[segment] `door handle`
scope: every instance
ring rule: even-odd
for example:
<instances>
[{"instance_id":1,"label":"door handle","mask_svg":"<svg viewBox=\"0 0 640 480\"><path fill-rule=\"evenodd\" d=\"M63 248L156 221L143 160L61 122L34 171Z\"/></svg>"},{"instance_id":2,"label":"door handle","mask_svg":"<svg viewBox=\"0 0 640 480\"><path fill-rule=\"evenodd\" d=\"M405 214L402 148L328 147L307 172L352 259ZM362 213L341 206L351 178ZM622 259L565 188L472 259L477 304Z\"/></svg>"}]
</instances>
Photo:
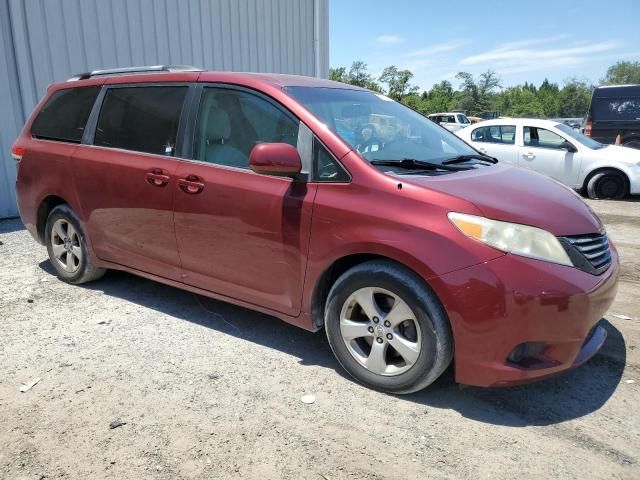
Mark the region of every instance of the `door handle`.
<instances>
[{"instance_id":1,"label":"door handle","mask_svg":"<svg viewBox=\"0 0 640 480\"><path fill-rule=\"evenodd\" d=\"M146 179L148 183L154 186L158 187L162 187L166 186L169 182L170 178L169 176L164 174L162 170L163 169L155 168L146 173Z\"/></svg>"},{"instance_id":2,"label":"door handle","mask_svg":"<svg viewBox=\"0 0 640 480\"><path fill-rule=\"evenodd\" d=\"M531 152L529 152L525 154L522 154L522 157L526 159L530 159L530 160L535 158L535 154Z\"/></svg>"},{"instance_id":3,"label":"door handle","mask_svg":"<svg viewBox=\"0 0 640 480\"><path fill-rule=\"evenodd\" d=\"M185 193L190 194L197 194L203 191L205 185L202 182L200 177L193 175L189 175L185 178L180 178L178 181L178 185L181 190Z\"/></svg>"}]
</instances>

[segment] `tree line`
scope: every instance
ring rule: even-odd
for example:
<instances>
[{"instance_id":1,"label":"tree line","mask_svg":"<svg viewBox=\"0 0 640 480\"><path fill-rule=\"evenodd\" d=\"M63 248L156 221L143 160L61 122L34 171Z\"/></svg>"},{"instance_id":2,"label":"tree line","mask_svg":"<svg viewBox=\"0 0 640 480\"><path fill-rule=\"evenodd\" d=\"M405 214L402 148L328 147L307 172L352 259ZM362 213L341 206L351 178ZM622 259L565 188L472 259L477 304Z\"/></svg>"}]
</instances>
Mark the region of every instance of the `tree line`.
<instances>
[{"instance_id":1,"label":"tree line","mask_svg":"<svg viewBox=\"0 0 640 480\"><path fill-rule=\"evenodd\" d=\"M431 89L420 92L419 87L411 83L414 76L410 70L402 70L393 65L385 68L377 79L369 72L367 64L361 61L354 61L349 69L345 67L330 68L330 79L384 93L423 114L456 110L464 111L469 115L480 115L485 112L496 111L501 115L519 117L583 117L587 111L595 84L576 78L569 78L561 85L544 80L539 86L526 82L522 85L503 87L501 79L494 71L489 70L477 76L464 72L459 72L455 77L458 83L457 88L447 79L433 85ZM619 62L609 67L600 84L640 84L640 62Z\"/></svg>"}]
</instances>

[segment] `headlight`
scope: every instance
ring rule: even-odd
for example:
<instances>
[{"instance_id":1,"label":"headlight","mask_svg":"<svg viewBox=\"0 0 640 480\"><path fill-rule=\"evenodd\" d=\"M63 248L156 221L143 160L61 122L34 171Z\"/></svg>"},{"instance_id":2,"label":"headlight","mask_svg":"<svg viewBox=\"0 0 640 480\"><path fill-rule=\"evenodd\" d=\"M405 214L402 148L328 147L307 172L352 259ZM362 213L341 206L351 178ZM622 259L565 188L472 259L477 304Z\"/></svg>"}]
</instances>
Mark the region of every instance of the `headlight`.
<instances>
[{"instance_id":1,"label":"headlight","mask_svg":"<svg viewBox=\"0 0 640 480\"><path fill-rule=\"evenodd\" d=\"M549 232L538 228L524 225L493 220L483 217L453 212L449 212L448 218L461 232L469 237L484 243L499 250L523 256L569 266L573 266L573 264L557 238Z\"/></svg>"}]
</instances>

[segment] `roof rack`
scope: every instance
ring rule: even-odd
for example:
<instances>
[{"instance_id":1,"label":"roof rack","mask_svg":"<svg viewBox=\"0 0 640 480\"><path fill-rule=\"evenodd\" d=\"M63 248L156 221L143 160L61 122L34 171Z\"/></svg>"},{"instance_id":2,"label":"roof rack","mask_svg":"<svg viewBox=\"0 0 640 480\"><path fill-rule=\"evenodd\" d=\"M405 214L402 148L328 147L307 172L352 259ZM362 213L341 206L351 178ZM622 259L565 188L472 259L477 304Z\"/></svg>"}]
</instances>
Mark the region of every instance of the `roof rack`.
<instances>
[{"instance_id":1,"label":"roof rack","mask_svg":"<svg viewBox=\"0 0 640 480\"><path fill-rule=\"evenodd\" d=\"M75 75L67 80L72 81L83 80L98 76L122 75L142 73L182 72L198 72L203 70L194 66L182 65L158 65L154 66L142 66L110 69L96 70Z\"/></svg>"}]
</instances>

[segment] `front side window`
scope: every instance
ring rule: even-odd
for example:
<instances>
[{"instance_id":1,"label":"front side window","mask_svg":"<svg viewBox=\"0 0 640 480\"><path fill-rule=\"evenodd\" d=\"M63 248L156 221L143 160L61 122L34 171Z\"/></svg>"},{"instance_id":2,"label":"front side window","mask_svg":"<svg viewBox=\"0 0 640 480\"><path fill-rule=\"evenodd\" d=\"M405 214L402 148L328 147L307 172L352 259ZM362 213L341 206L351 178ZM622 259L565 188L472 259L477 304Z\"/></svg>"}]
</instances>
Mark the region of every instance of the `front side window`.
<instances>
[{"instance_id":1,"label":"front side window","mask_svg":"<svg viewBox=\"0 0 640 480\"><path fill-rule=\"evenodd\" d=\"M477 153L463 141L451 133L437 126L432 121L397 102L371 91L335 88L301 87L287 87L286 92L305 107L330 129L339 136L367 161L382 160L399 161L405 159L411 159L439 163L457 155L472 155Z\"/></svg>"},{"instance_id":2,"label":"front side window","mask_svg":"<svg viewBox=\"0 0 640 480\"><path fill-rule=\"evenodd\" d=\"M100 113L95 133L94 144L100 146L124 149L160 155L173 156L175 151L178 127L184 101L188 87L184 86L154 86L150 87L134 87L112 88L107 91Z\"/></svg>"},{"instance_id":3,"label":"front side window","mask_svg":"<svg viewBox=\"0 0 640 480\"><path fill-rule=\"evenodd\" d=\"M562 149L562 145L565 141L565 139L559 135L555 133L545 129L537 127L532 127L524 126L524 145L527 146L539 148L558 149L558 150Z\"/></svg>"},{"instance_id":4,"label":"front side window","mask_svg":"<svg viewBox=\"0 0 640 480\"><path fill-rule=\"evenodd\" d=\"M58 90L48 100L37 116L31 128L32 137L38 138L76 143L80 143L83 135L86 123L101 87L82 87Z\"/></svg>"},{"instance_id":5,"label":"front side window","mask_svg":"<svg viewBox=\"0 0 640 480\"><path fill-rule=\"evenodd\" d=\"M316 180L320 182L350 182L350 176L340 164L318 140L314 138L314 147L315 173Z\"/></svg>"},{"instance_id":6,"label":"front side window","mask_svg":"<svg viewBox=\"0 0 640 480\"><path fill-rule=\"evenodd\" d=\"M199 161L249 169L249 155L254 146L260 143L287 143L296 147L298 138L299 122L267 100L254 94L240 90L211 87L205 88L200 105L197 125L195 158Z\"/></svg>"}]
</instances>

